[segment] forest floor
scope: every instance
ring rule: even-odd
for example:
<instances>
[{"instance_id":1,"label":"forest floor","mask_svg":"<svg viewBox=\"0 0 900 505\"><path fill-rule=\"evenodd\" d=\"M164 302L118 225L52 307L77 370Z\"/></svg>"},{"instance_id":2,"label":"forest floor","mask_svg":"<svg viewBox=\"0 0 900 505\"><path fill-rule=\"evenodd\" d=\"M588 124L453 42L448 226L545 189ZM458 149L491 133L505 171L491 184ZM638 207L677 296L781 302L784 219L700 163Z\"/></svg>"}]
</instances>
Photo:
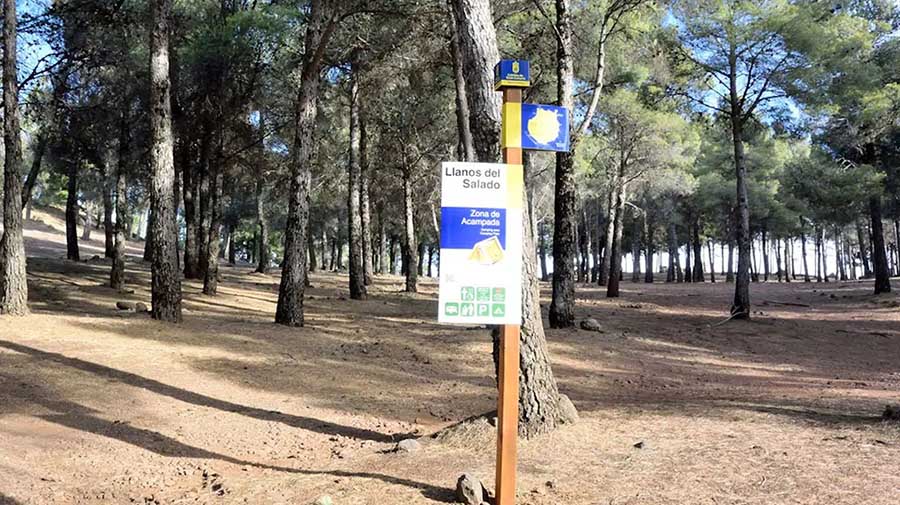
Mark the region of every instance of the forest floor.
<instances>
[{"instance_id":1,"label":"forest floor","mask_svg":"<svg viewBox=\"0 0 900 505\"><path fill-rule=\"evenodd\" d=\"M219 297L205 297L198 282L185 282L185 323L177 326L153 321L147 315L115 310L119 299L149 302L149 269L136 259L127 266L134 294L119 295L106 287L109 266L103 259L67 263L60 217L41 212L27 226L31 316L0 319L0 504L199 503L306 504L327 493L336 505L452 503L456 478L468 470L492 486L495 450L492 430L436 441L427 436L460 420L495 409L489 334L483 329L436 325L436 283L425 279L420 295L404 295L400 277L378 277L368 301L348 301L344 275L315 273L306 307L308 326L296 330L272 324L279 278L225 266ZM900 297L873 297L870 282L753 284L754 320L715 325L724 318L732 286L721 283L699 285L623 284L623 297L609 301L597 287L579 287L578 318L598 318L604 332L547 331L558 384L580 411L581 421L520 445L519 504L889 504L900 492L900 424L880 421L885 404L900 402ZM422 449L411 453L392 453L397 440L421 435ZM84 257L102 253L102 242L82 243Z\"/></svg>"}]
</instances>

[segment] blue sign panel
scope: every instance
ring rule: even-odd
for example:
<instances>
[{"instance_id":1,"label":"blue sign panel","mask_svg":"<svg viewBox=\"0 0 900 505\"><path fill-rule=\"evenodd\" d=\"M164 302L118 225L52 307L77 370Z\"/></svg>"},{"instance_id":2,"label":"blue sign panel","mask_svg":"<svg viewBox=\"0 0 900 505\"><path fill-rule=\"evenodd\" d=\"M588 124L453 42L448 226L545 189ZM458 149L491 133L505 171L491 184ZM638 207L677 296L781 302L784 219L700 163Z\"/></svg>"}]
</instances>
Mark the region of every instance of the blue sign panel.
<instances>
[{"instance_id":1,"label":"blue sign panel","mask_svg":"<svg viewBox=\"0 0 900 505\"><path fill-rule=\"evenodd\" d=\"M501 248L506 249L506 209L486 208L442 207L441 211L440 244L443 249L462 249L471 250L478 244L495 237L499 240Z\"/></svg>"},{"instance_id":2,"label":"blue sign panel","mask_svg":"<svg viewBox=\"0 0 900 505\"><path fill-rule=\"evenodd\" d=\"M522 138L521 145L522 149L568 152L570 148L569 126L570 122L568 110L564 107L536 104L521 104Z\"/></svg>"},{"instance_id":3,"label":"blue sign panel","mask_svg":"<svg viewBox=\"0 0 900 505\"><path fill-rule=\"evenodd\" d=\"M495 90L504 87L530 87L530 66L528 61L522 60L501 60L495 67Z\"/></svg>"}]
</instances>

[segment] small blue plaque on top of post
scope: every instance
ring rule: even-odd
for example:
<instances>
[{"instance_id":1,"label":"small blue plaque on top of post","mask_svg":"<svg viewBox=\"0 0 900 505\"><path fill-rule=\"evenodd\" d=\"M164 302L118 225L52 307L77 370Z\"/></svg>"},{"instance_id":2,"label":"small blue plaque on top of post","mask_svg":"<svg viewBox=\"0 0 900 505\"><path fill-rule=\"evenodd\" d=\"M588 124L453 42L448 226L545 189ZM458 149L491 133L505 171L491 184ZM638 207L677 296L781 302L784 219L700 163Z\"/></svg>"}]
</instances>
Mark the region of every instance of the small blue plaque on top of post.
<instances>
[{"instance_id":1,"label":"small blue plaque on top of post","mask_svg":"<svg viewBox=\"0 0 900 505\"><path fill-rule=\"evenodd\" d=\"M528 61L524 60L501 60L495 67L495 89L499 89L505 87L521 87L526 88L530 86L530 66Z\"/></svg>"}]
</instances>

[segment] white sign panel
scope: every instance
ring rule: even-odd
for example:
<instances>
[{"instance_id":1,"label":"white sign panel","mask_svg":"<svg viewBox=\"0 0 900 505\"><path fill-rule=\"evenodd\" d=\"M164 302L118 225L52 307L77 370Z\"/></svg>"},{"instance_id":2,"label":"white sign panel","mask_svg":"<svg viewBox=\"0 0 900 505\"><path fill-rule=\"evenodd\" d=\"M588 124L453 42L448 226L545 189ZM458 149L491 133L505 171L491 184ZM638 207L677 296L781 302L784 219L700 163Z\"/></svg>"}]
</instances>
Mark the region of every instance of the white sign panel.
<instances>
[{"instance_id":1,"label":"white sign panel","mask_svg":"<svg viewBox=\"0 0 900 505\"><path fill-rule=\"evenodd\" d=\"M521 324L521 314L523 168L519 165L476 163L442 163L442 176L439 322L463 324Z\"/></svg>"}]
</instances>

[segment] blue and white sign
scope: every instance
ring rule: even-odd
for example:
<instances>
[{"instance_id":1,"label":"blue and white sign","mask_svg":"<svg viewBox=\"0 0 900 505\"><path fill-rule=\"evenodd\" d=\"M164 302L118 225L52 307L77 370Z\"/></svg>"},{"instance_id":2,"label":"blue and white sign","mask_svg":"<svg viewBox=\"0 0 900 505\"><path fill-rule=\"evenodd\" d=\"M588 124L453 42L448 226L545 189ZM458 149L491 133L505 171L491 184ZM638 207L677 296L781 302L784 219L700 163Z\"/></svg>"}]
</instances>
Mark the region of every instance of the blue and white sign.
<instances>
[{"instance_id":1,"label":"blue and white sign","mask_svg":"<svg viewBox=\"0 0 900 505\"><path fill-rule=\"evenodd\" d=\"M521 324L521 312L523 170L520 165L477 163L442 163L441 250L439 309L439 321L445 323L472 324Z\"/></svg>"},{"instance_id":2,"label":"blue and white sign","mask_svg":"<svg viewBox=\"0 0 900 505\"><path fill-rule=\"evenodd\" d=\"M568 109L556 106L537 104L521 104L522 136L521 146L523 149L568 152L570 148L570 121Z\"/></svg>"}]
</instances>

